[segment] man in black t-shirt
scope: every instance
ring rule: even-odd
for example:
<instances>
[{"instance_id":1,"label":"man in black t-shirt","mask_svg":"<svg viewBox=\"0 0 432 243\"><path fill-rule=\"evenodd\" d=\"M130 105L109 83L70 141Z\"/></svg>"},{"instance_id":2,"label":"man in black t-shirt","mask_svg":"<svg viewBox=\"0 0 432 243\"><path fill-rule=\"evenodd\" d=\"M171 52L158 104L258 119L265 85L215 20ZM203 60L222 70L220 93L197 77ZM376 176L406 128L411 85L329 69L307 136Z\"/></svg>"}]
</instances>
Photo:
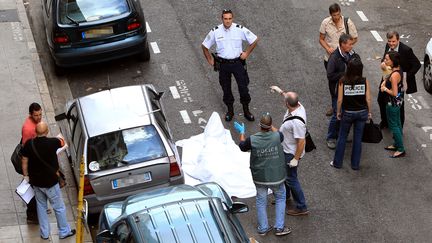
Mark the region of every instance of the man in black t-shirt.
<instances>
[{"instance_id":1,"label":"man in black t-shirt","mask_svg":"<svg viewBox=\"0 0 432 243\"><path fill-rule=\"evenodd\" d=\"M59 165L56 151L64 145L64 141L59 138L47 138L49 130L46 122L39 122L36 127L36 131L37 137L28 141L21 150L22 156L22 166L24 178L33 186L37 205L37 213L39 222L41 238L47 240L50 234L50 226L47 211L48 206L47 201L49 200L52 206L56 216L60 240L66 238L75 234L75 229L71 230L66 217L66 209L62 197L61 191L58 182Z\"/></svg>"}]
</instances>

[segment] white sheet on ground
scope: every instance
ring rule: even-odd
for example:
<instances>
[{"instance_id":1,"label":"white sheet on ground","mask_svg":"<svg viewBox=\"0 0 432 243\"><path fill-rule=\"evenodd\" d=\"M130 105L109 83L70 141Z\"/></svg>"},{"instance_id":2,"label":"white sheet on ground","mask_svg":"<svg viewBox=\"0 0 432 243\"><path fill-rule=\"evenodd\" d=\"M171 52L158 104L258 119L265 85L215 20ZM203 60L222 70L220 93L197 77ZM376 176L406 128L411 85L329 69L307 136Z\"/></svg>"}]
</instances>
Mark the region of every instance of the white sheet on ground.
<instances>
[{"instance_id":1,"label":"white sheet on ground","mask_svg":"<svg viewBox=\"0 0 432 243\"><path fill-rule=\"evenodd\" d=\"M177 141L176 145L183 148L182 159L182 168L185 174L185 184L194 185L205 182L216 182L231 196L235 196L241 198L246 198L256 196L256 190L252 178L249 166L250 153L242 152L232 139L230 131L224 128L222 122L218 113L213 112L205 128L204 133L194 136L188 139Z\"/></svg>"}]
</instances>

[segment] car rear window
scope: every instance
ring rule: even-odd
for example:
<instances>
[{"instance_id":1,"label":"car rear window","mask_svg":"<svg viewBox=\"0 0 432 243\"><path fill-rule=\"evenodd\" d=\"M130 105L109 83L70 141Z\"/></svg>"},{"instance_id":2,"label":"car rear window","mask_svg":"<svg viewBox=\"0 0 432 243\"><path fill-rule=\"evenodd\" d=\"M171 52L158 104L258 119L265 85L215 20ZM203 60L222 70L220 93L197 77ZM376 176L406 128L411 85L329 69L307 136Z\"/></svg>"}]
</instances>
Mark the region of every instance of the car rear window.
<instances>
[{"instance_id":1,"label":"car rear window","mask_svg":"<svg viewBox=\"0 0 432 243\"><path fill-rule=\"evenodd\" d=\"M96 171L115 168L156 159L166 157L167 153L159 134L153 124L140 127L134 128L101 135L88 139L87 158L89 171Z\"/></svg>"},{"instance_id":2,"label":"car rear window","mask_svg":"<svg viewBox=\"0 0 432 243\"><path fill-rule=\"evenodd\" d=\"M59 7L59 16L61 24L68 24L81 23L95 21L104 19L120 15L129 12L129 6L126 0L64 0L60 0Z\"/></svg>"}]
</instances>

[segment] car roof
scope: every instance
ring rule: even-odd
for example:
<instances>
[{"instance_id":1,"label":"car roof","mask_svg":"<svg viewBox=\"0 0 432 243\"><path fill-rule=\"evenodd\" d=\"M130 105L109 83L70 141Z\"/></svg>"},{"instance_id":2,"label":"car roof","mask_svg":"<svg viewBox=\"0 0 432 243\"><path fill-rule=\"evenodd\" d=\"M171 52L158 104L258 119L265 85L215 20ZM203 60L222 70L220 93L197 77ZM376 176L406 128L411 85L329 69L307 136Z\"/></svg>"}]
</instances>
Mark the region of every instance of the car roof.
<instances>
[{"instance_id":1,"label":"car roof","mask_svg":"<svg viewBox=\"0 0 432 243\"><path fill-rule=\"evenodd\" d=\"M224 228L223 223L226 219L223 214L218 214L223 208L220 198L210 198L190 199L170 203L140 211L130 216L129 217L136 226L140 233L141 239L145 242L198 242L202 243L209 242L224 242L229 241L229 236Z\"/></svg>"},{"instance_id":2,"label":"car roof","mask_svg":"<svg viewBox=\"0 0 432 243\"><path fill-rule=\"evenodd\" d=\"M98 135L126 129L151 124L150 113L148 102L148 98L146 94L146 87L153 88L151 85L137 85L133 86L128 86L106 90L82 97L77 99L82 113L82 115L89 137L93 137Z\"/></svg>"}]
</instances>

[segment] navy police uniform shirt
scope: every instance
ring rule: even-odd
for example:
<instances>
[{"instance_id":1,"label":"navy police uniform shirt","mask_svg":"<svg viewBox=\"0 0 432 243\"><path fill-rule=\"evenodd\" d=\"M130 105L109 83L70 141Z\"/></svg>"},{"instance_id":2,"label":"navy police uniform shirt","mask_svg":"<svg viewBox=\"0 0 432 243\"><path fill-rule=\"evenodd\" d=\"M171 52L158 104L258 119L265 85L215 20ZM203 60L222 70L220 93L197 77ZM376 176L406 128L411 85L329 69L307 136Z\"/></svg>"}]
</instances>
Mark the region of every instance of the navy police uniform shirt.
<instances>
[{"instance_id":1,"label":"navy police uniform shirt","mask_svg":"<svg viewBox=\"0 0 432 243\"><path fill-rule=\"evenodd\" d=\"M253 43L257 38L257 36L245 27L234 23L227 29L221 24L211 30L206 37L202 44L204 46L209 49L216 43L216 52L219 57L226 59L234 59L239 57L243 51L242 46L242 41L248 41L249 45Z\"/></svg>"}]
</instances>

